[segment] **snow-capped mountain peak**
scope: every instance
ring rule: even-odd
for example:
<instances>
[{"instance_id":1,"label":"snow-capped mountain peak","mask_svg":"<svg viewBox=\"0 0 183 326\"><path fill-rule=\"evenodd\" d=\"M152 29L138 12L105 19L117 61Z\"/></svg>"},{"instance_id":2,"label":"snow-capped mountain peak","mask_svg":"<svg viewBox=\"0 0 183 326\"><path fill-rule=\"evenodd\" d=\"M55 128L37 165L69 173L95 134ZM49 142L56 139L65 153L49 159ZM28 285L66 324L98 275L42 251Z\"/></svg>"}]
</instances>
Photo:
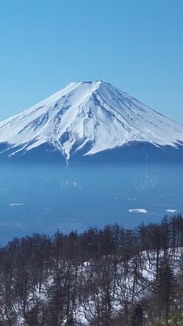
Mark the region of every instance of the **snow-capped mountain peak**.
<instances>
[{"instance_id":1,"label":"snow-capped mountain peak","mask_svg":"<svg viewBox=\"0 0 183 326\"><path fill-rule=\"evenodd\" d=\"M142 142L147 142L159 146L169 145L174 147L183 142L183 126L182 126L152 110L124 92L119 90L108 83L99 80L92 82L73 82L69 84L64 88L51 96L21 113L6 120L0 123L0 143L8 143L13 148L15 148L14 154L19 151L28 151L41 145L46 143L50 144L60 152L68 160L74 151L78 151L86 147L85 155L92 155L98 152L111 149L122 146L127 143L135 141Z\"/></svg>"}]
</instances>

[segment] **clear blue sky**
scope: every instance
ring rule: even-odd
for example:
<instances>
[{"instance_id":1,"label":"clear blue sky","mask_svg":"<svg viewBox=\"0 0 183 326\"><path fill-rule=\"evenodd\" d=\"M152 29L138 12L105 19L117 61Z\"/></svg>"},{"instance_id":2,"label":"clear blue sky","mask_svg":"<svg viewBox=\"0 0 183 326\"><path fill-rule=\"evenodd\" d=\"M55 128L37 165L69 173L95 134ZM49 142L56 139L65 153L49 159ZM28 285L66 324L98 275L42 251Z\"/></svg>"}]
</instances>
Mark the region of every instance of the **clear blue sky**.
<instances>
[{"instance_id":1,"label":"clear blue sky","mask_svg":"<svg viewBox=\"0 0 183 326\"><path fill-rule=\"evenodd\" d=\"M152 108L182 124L183 124L183 0L29 0L0 0L0 121L27 108L62 88L71 81L92 80L101 79L110 83L133 96Z\"/></svg>"}]
</instances>

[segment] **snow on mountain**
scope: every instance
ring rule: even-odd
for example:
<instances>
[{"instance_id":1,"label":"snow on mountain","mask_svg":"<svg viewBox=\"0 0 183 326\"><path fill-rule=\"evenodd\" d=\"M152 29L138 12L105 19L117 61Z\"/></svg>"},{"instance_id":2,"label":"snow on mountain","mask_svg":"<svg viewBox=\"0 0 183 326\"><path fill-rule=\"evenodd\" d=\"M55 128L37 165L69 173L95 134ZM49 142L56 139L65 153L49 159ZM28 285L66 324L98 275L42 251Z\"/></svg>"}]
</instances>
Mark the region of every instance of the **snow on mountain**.
<instances>
[{"instance_id":1,"label":"snow on mountain","mask_svg":"<svg viewBox=\"0 0 183 326\"><path fill-rule=\"evenodd\" d=\"M92 155L101 151L116 148L133 141L146 142L159 146L169 145L173 147L176 147L183 142L183 126L169 119L144 105L134 98L112 86L111 84L99 80L92 82L72 82L63 89L53 95L21 113L10 118L0 123L0 143L8 143L14 150L13 155L20 151L28 151L41 145L46 144L50 144L59 151L68 160L74 151L78 151L86 147L85 155Z\"/></svg>"}]
</instances>

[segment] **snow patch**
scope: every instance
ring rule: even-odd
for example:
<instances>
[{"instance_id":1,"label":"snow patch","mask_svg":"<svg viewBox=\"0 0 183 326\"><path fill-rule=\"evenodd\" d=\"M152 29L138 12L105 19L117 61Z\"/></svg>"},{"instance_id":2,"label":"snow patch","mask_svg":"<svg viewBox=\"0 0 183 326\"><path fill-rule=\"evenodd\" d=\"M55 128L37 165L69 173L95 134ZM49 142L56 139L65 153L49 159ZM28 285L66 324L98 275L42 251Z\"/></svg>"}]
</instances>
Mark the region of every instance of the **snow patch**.
<instances>
[{"instance_id":1,"label":"snow patch","mask_svg":"<svg viewBox=\"0 0 183 326\"><path fill-rule=\"evenodd\" d=\"M129 209L129 212L132 213L142 213L146 214L147 212L147 210L143 208L137 208L135 209Z\"/></svg>"},{"instance_id":2,"label":"snow patch","mask_svg":"<svg viewBox=\"0 0 183 326\"><path fill-rule=\"evenodd\" d=\"M174 213L178 211L175 209L167 209L166 212L170 213Z\"/></svg>"}]
</instances>

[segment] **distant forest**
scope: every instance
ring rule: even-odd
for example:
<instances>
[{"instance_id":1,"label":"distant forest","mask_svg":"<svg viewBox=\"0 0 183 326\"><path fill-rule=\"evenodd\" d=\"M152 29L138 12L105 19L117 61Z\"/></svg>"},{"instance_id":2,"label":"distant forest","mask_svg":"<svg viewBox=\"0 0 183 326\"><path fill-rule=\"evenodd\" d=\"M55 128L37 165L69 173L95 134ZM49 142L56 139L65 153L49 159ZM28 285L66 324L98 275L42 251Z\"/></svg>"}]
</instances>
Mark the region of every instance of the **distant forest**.
<instances>
[{"instance_id":1,"label":"distant forest","mask_svg":"<svg viewBox=\"0 0 183 326\"><path fill-rule=\"evenodd\" d=\"M125 229L117 224L107 225L102 229L96 228L91 228L80 234L74 231L66 235L58 231L52 236L36 234L19 239L15 238L4 247L0 249L0 326L55 326L59 325L68 326L76 325L103 326L144 326L167 325L172 326L183 325L183 219L181 214L170 218L164 217L159 224L153 223L147 225L143 224L134 229Z\"/></svg>"}]
</instances>

